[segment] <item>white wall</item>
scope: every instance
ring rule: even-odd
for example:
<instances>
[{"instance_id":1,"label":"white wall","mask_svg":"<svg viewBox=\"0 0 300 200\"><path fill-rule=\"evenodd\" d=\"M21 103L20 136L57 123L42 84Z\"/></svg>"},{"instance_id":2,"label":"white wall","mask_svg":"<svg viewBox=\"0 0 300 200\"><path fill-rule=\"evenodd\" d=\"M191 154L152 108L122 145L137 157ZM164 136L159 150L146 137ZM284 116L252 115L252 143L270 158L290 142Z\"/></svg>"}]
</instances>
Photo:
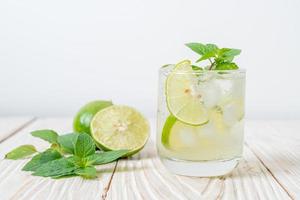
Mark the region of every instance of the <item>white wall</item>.
<instances>
[{"instance_id":1,"label":"white wall","mask_svg":"<svg viewBox=\"0 0 300 200\"><path fill-rule=\"evenodd\" d=\"M240 48L244 51L238 60L242 67L247 69L247 113L249 118L289 118L300 117L300 38L300 0L265 0L189 1L172 0L167 1L157 0L148 1L136 0L103 1L99 0L81 1L71 1L54 0L50 1L32 0L1 0L0 5L0 115L68 116L73 114L81 104L93 99L111 99L117 103L135 106L149 116L155 115L157 88L157 70L163 64L176 62L186 58L195 58L193 53L185 47L184 43L193 41L210 42L224 46Z\"/></svg>"}]
</instances>

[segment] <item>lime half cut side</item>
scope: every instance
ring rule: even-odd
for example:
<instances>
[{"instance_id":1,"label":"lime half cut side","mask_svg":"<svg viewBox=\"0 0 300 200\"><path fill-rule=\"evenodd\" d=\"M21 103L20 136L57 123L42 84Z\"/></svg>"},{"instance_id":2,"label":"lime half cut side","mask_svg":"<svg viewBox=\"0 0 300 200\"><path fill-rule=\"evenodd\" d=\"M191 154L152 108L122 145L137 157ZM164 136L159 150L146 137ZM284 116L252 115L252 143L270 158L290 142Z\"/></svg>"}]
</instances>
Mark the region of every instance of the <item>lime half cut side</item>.
<instances>
[{"instance_id":1,"label":"lime half cut side","mask_svg":"<svg viewBox=\"0 0 300 200\"><path fill-rule=\"evenodd\" d=\"M208 122L208 114L207 110L204 105L202 99L202 95L199 90L198 81L197 77L191 66L191 62L188 60L184 60L176 65L172 72L168 75L166 82L166 93L167 105L170 112L175 117L182 122L191 125L200 125L204 124Z\"/></svg>"},{"instance_id":2,"label":"lime half cut side","mask_svg":"<svg viewBox=\"0 0 300 200\"><path fill-rule=\"evenodd\" d=\"M143 148L146 143L149 136L150 130L149 124L147 120L138 111L133 108L126 106L113 105L102 110L97 113L94 117L91 123L91 132L92 136L96 142L97 146L104 150L117 150L126 149L131 151L126 155L128 156L137 152Z\"/></svg>"}]
</instances>

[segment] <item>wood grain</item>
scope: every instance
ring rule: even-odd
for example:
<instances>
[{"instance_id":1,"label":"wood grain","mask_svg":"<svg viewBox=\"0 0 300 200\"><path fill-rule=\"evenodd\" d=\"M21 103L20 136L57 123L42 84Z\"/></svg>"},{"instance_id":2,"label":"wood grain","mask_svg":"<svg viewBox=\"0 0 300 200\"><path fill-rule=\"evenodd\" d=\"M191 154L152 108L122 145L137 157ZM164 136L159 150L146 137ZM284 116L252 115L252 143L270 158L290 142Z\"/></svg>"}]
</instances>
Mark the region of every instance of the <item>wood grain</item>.
<instances>
[{"instance_id":1,"label":"wood grain","mask_svg":"<svg viewBox=\"0 0 300 200\"><path fill-rule=\"evenodd\" d=\"M28 125L34 121L34 118L32 117L21 117L15 118L11 117L9 118L5 118L1 117L0 120L0 143L7 139L9 137L17 132Z\"/></svg>"},{"instance_id":2,"label":"wood grain","mask_svg":"<svg viewBox=\"0 0 300 200\"><path fill-rule=\"evenodd\" d=\"M10 199L35 199L39 200L42 199L82 199L83 197L86 199L101 199L110 179L116 163L100 166L97 167L99 178L92 180L85 180L79 177L65 179L55 180L48 178L37 177L30 175L30 173L22 171L21 170L27 160L16 161L0 159L0 192L1 200ZM38 129L50 128L56 130L60 133L65 133L71 131L71 119L43 119L41 120L37 120L29 126L23 129L12 137L6 140L1 144L0 155L1 158L9 151L19 145L26 144L32 144L36 146L39 151L47 148L49 144L37 138L32 137L29 133L30 131Z\"/></svg>"},{"instance_id":3,"label":"wood grain","mask_svg":"<svg viewBox=\"0 0 300 200\"><path fill-rule=\"evenodd\" d=\"M293 199L300 199L300 120L292 120L288 121L254 121L250 122L247 126L247 143L252 150L259 158L264 165L272 174L274 178L287 192Z\"/></svg>"},{"instance_id":4,"label":"wood grain","mask_svg":"<svg viewBox=\"0 0 300 200\"><path fill-rule=\"evenodd\" d=\"M194 178L174 175L168 172L162 164L156 154L152 141L141 153L140 155L128 160L122 160L118 162L117 169L113 177L112 184L107 196L108 199L195 199L256 199L270 199L275 200L290 199L288 195L274 179L270 173L262 164L250 150L246 146L244 153L244 158L236 169L230 174L222 177L210 178Z\"/></svg>"},{"instance_id":5,"label":"wood grain","mask_svg":"<svg viewBox=\"0 0 300 200\"><path fill-rule=\"evenodd\" d=\"M232 200L237 199L281 199L299 199L300 175L300 146L299 127L300 121L249 121L246 127L246 145L244 151L244 158L236 169L229 175L213 178L194 178L174 175L168 172L157 157L154 141L154 130L152 134L152 138L139 154L129 159L123 159L114 163L97 167L99 177L94 180L85 180L79 177L55 180L47 178L35 177L26 172L20 171L27 160L13 161L0 159L0 199L25 199L47 199L51 200L68 199L148 199L224 199ZM56 118L50 119L37 119L30 122L31 118L23 119L0 119L0 139L5 138L0 144L0 155L1 159L10 150L21 144L34 144L39 151L47 148L50 144L32 136L28 133L33 130L49 128L56 130L60 133L65 133L72 130L71 119ZM151 121L153 128L155 121Z\"/></svg>"}]
</instances>

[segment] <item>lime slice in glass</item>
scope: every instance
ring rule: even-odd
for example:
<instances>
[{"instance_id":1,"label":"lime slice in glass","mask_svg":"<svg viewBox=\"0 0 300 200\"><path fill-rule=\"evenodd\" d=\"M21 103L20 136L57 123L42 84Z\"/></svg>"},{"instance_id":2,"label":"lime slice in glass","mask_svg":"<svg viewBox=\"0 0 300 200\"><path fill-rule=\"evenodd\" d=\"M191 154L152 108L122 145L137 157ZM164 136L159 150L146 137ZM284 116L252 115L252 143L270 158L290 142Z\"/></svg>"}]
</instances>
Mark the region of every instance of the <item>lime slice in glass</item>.
<instances>
[{"instance_id":1,"label":"lime slice in glass","mask_svg":"<svg viewBox=\"0 0 300 200\"><path fill-rule=\"evenodd\" d=\"M167 78L166 83L166 91L167 105L170 112L175 117L182 122L187 124L194 125L199 125L207 123L208 119L208 114L205 107L203 103L202 95L199 91L198 80L196 75L191 66L191 63L188 59L177 64L173 70Z\"/></svg>"},{"instance_id":2,"label":"lime slice in glass","mask_svg":"<svg viewBox=\"0 0 300 200\"><path fill-rule=\"evenodd\" d=\"M91 133L98 147L104 150L114 150L127 149L131 151L126 155L128 156L137 152L143 148L146 143L149 136L150 130L149 124L147 120L138 111L133 108L126 106L113 105L104 109L99 111L94 117L91 123Z\"/></svg>"},{"instance_id":3,"label":"lime slice in glass","mask_svg":"<svg viewBox=\"0 0 300 200\"><path fill-rule=\"evenodd\" d=\"M198 146L197 145L198 136L199 132L203 126L198 126L188 125L176 119L174 116L170 115L166 120L165 124L162 131L161 141L163 145L167 148L175 150L178 150L182 148L192 148L196 146L194 145Z\"/></svg>"},{"instance_id":4,"label":"lime slice in glass","mask_svg":"<svg viewBox=\"0 0 300 200\"><path fill-rule=\"evenodd\" d=\"M163 128L161 137L161 141L163 145L168 146L169 144L169 138L171 131L172 128L174 124L177 120L173 115L170 115L166 120L166 121Z\"/></svg>"}]
</instances>

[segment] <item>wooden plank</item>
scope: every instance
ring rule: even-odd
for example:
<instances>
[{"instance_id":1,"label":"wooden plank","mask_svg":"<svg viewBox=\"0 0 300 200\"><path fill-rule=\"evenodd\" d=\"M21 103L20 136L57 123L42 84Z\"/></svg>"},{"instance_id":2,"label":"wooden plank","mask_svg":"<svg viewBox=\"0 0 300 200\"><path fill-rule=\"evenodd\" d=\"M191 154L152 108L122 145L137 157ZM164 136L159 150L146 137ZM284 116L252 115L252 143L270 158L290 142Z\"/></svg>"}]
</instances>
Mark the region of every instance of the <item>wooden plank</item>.
<instances>
[{"instance_id":1,"label":"wooden plank","mask_svg":"<svg viewBox=\"0 0 300 200\"><path fill-rule=\"evenodd\" d=\"M277 120L278 121L260 121L250 122L247 126L247 142L252 151L256 154L264 165L270 172L274 177L278 183L282 186L293 199L300 199L300 130L300 120L281 121Z\"/></svg>"},{"instance_id":2,"label":"wooden plank","mask_svg":"<svg viewBox=\"0 0 300 200\"><path fill-rule=\"evenodd\" d=\"M97 171L99 172L99 177L94 180L85 180L79 177L75 177L66 179L53 180L49 178L44 178L32 176L28 173L21 170L27 160L15 161L1 159L0 164L0 192L1 200L10 199L78 199L82 199L83 197L86 199L101 199L103 194L105 194L107 186L111 178L112 172L116 163L114 163L97 167ZM72 124L70 119L42 119L36 121L13 136L3 142L0 146L0 155L2 159L5 153L19 145L24 144L34 144L38 150L42 150L48 147L49 144L37 138L32 137L29 133L31 130L50 128L56 130L61 133L71 132L72 128L71 127Z\"/></svg>"},{"instance_id":3,"label":"wooden plank","mask_svg":"<svg viewBox=\"0 0 300 200\"><path fill-rule=\"evenodd\" d=\"M270 199L275 200L290 199L288 195L274 179L270 173L250 150L246 146L244 152L244 158L235 170L230 174L222 177L210 178L197 178L174 175L168 172L162 164L156 154L154 143L150 142L140 154L128 160L122 160L118 162L117 168L114 174L111 186L108 192L107 199L191 199L227 199L231 200L236 199Z\"/></svg>"},{"instance_id":4,"label":"wooden plank","mask_svg":"<svg viewBox=\"0 0 300 200\"><path fill-rule=\"evenodd\" d=\"M119 161L114 174L112 173L116 165L112 164L98 167L99 178L95 180L85 180L78 177L74 178L55 180L31 176L28 172L20 171L27 160L18 161L0 160L0 193L1 199L80 199L99 199L103 198L110 199L287 199L299 197L299 153L299 134L297 135L299 127L299 121L295 122L271 122L267 123L249 122L246 129L247 141L250 148L245 147L244 158L236 169L227 176L215 178L195 178L173 175L166 170L157 156L153 140L148 143L141 153L129 159ZM13 126L6 126L15 133L0 144L0 155L2 159L6 152L19 145L28 143L36 145L39 150L47 148L47 143L29 135L29 132L36 129L49 128L62 132L71 131L71 119L42 119L35 122L18 132L14 130ZM5 126L0 125L0 130L4 130Z\"/></svg>"},{"instance_id":5,"label":"wooden plank","mask_svg":"<svg viewBox=\"0 0 300 200\"><path fill-rule=\"evenodd\" d=\"M11 135L12 135L28 125L35 119L31 117L11 117L7 118L1 117L0 120L0 143L5 140Z\"/></svg>"}]
</instances>

